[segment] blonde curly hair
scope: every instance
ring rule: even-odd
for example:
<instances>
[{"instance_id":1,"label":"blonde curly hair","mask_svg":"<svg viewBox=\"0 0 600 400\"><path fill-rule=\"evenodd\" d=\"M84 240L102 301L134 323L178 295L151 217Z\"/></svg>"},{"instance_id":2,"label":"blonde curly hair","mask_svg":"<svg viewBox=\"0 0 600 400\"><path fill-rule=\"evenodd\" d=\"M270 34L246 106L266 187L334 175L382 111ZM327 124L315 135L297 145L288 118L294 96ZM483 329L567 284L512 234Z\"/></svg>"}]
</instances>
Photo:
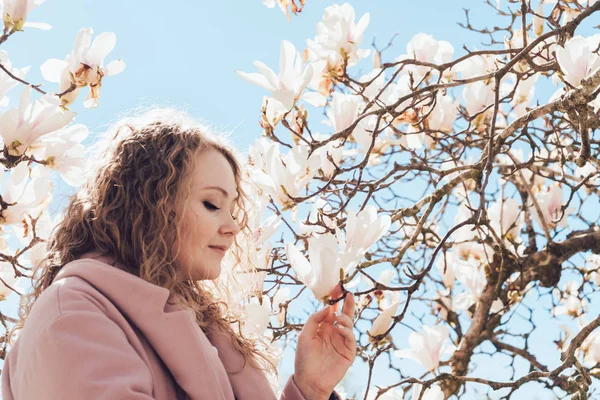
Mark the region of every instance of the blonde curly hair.
<instances>
[{"instance_id":1,"label":"blonde curly hair","mask_svg":"<svg viewBox=\"0 0 600 400\"><path fill-rule=\"evenodd\" d=\"M247 244L252 242L248 211L252 202L244 188L241 158L222 135L217 136L185 114L171 109L154 109L132 118L124 118L109 130L104 140L92 147L97 158L91 165L86 183L71 197L62 219L53 230L47 243L45 257L34 269L31 291L21 297L21 304L18 312L20 319L7 338L11 338L22 328L36 300L51 283L63 266L90 251L96 251L109 255L127 268L128 272L151 283L168 289L171 293L170 301L195 311L197 324L206 333L209 326L220 328L232 336L234 346L244 354L247 362L271 376L277 376L275 351L261 337L246 337L241 328L242 308L240 303L249 298L248 285L236 284L236 273L253 271L252 257ZM214 281L198 281L177 279L175 260L182 218L182 206L188 196L190 188L189 172L196 156L205 149L215 149L225 156L233 170L239 195L234 212L240 230L228 255L228 268L223 268L222 276Z\"/></svg>"}]
</instances>

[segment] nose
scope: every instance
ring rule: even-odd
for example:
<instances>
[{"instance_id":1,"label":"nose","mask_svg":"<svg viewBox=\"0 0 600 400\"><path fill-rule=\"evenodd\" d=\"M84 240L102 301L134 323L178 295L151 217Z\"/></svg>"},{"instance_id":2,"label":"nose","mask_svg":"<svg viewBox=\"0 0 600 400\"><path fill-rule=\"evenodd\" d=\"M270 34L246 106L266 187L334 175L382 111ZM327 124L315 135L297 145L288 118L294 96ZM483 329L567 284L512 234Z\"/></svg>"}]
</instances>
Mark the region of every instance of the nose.
<instances>
[{"instance_id":1,"label":"nose","mask_svg":"<svg viewBox=\"0 0 600 400\"><path fill-rule=\"evenodd\" d=\"M238 234L240 230L240 228L237 223L235 219L231 216L229 216L225 222L221 225L221 233L225 235L229 235L234 236Z\"/></svg>"}]
</instances>

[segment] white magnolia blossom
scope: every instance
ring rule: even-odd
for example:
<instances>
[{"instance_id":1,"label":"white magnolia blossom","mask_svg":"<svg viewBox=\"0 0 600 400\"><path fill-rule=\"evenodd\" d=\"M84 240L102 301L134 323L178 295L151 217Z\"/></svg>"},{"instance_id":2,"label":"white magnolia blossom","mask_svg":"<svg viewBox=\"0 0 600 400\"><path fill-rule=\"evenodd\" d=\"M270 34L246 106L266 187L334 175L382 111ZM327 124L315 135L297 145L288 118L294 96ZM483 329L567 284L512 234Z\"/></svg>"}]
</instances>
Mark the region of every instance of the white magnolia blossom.
<instances>
[{"instance_id":1,"label":"white magnolia blossom","mask_svg":"<svg viewBox=\"0 0 600 400\"><path fill-rule=\"evenodd\" d=\"M281 305L286 302L290 300L290 289L287 287L280 287L271 300L272 304L272 312L275 316L280 326L282 326L284 321L285 315L285 309Z\"/></svg>"},{"instance_id":2,"label":"white magnolia blossom","mask_svg":"<svg viewBox=\"0 0 600 400\"><path fill-rule=\"evenodd\" d=\"M277 230L281 224L282 220L280 216L274 214L269 217L261 222L260 226L254 230L254 236L255 244L258 248L271 237Z\"/></svg>"},{"instance_id":3,"label":"white magnolia blossom","mask_svg":"<svg viewBox=\"0 0 600 400\"><path fill-rule=\"evenodd\" d=\"M487 84L483 81L479 81L465 85L463 91L463 96L464 104L468 113L471 117L481 112L494 103L494 90L492 84ZM486 111L491 112L492 108L491 107Z\"/></svg>"},{"instance_id":4,"label":"white magnolia blossom","mask_svg":"<svg viewBox=\"0 0 600 400\"><path fill-rule=\"evenodd\" d=\"M297 275L299 280L307 286L312 291L316 298L322 301L327 299L338 282L340 278L340 270L347 274L356 263L356 260L349 260L347 256L339 251L338 239L333 235L328 233L314 237L308 238L308 253L310 261L304 256L298 248L291 243L286 243L285 247L287 259Z\"/></svg>"},{"instance_id":5,"label":"white magnolia blossom","mask_svg":"<svg viewBox=\"0 0 600 400\"><path fill-rule=\"evenodd\" d=\"M28 22L27 19L29 13L45 2L45 0L2 0L2 12L5 32L10 30L19 31L24 29L22 28L35 28L44 30L48 30L52 27L45 23Z\"/></svg>"},{"instance_id":6,"label":"white magnolia blossom","mask_svg":"<svg viewBox=\"0 0 600 400\"><path fill-rule=\"evenodd\" d=\"M18 82L12 78L6 73L0 73L0 106L5 107L9 104L9 99L6 95L7 92L18 84ZM13 67L8 57L8 54L4 51L0 50L0 63L9 71L18 78L23 79L28 71L30 67L18 68L13 68Z\"/></svg>"},{"instance_id":7,"label":"white magnolia blossom","mask_svg":"<svg viewBox=\"0 0 600 400\"><path fill-rule=\"evenodd\" d=\"M336 92L332 96L332 100L327 114L334 131L336 132L340 132L349 127L356 119L363 105L363 102L359 95L349 95Z\"/></svg>"},{"instance_id":8,"label":"white magnolia blossom","mask_svg":"<svg viewBox=\"0 0 600 400\"><path fill-rule=\"evenodd\" d=\"M427 389L423 395L420 399L423 400L444 400L445 396L441 388L437 383ZM412 397L413 400L417 400L421 394L422 389L422 385L418 384L414 384L413 388Z\"/></svg>"},{"instance_id":9,"label":"white magnolia blossom","mask_svg":"<svg viewBox=\"0 0 600 400\"><path fill-rule=\"evenodd\" d=\"M562 187L558 184L554 184L544 190L540 191L535 197L538 204L541 210L542 216L547 226L551 229L557 227L565 227L567 223L567 218L574 210L569 208L562 212L563 198L563 194ZM536 221L541 225L540 216L536 208L532 206L531 211Z\"/></svg>"},{"instance_id":10,"label":"white magnolia blossom","mask_svg":"<svg viewBox=\"0 0 600 400\"><path fill-rule=\"evenodd\" d=\"M403 59L413 59L419 61L436 64L443 64L452 61L454 50L453 46L449 42L442 40L436 40L433 36L423 33L419 33L414 36L407 45L406 50L407 54L397 58L396 61L400 61ZM409 66L408 70L412 72L416 82L420 81L431 68L422 66Z\"/></svg>"},{"instance_id":11,"label":"white magnolia blossom","mask_svg":"<svg viewBox=\"0 0 600 400\"><path fill-rule=\"evenodd\" d=\"M368 205L361 211L357 215L350 206L347 210L346 233L345 239L338 229L338 237L340 237L340 244L346 253L352 254L351 258L359 258L363 256L369 248L388 232L391 224L391 219L389 215L384 215L378 216L376 207L373 205Z\"/></svg>"},{"instance_id":12,"label":"white magnolia blossom","mask_svg":"<svg viewBox=\"0 0 600 400\"><path fill-rule=\"evenodd\" d=\"M22 92L19 106L8 110L0 115L0 126L2 126L0 134L11 155L19 155L24 153L32 143L42 136L49 133L64 127L73 120L75 113L61 108L59 99L53 94L47 94L30 103L31 89L28 85Z\"/></svg>"},{"instance_id":13,"label":"white magnolia blossom","mask_svg":"<svg viewBox=\"0 0 600 400\"><path fill-rule=\"evenodd\" d=\"M499 237L505 239L510 242L514 242L519 241L519 234L524 224L524 217L519 202L512 198L507 198L492 203L488 209L488 218L489 216L491 226Z\"/></svg>"},{"instance_id":14,"label":"white magnolia blossom","mask_svg":"<svg viewBox=\"0 0 600 400\"><path fill-rule=\"evenodd\" d=\"M565 315L573 317L577 317L587 311L587 300L579 298L579 288L580 284L576 281L570 281L563 285L561 292L556 287L553 292L556 297L560 299L560 304L554 308L553 313L556 316Z\"/></svg>"},{"instance_id":15,"label":"white magnolia blossom","mask_svg":"<svg viewBox=\"0 0 600 400\"><path fill-rule=\"evenodd\" d=\"M454 310L466 310L478 301L487 282L484 269L478 261L472 257L466 260L459 259L454 261L452 268L457 280L459 281L466 290L463 292L455 296L453 302Z\"/></svg>"},{"instance_id":16,"label":"white magnolia blossom","mask_svg":"<svg viewBox=\"0 0 600 400\"><path fill-rule=\"evenodd\" d=\"M409 348L394 351L395 356L401 358L408 358L418 362L428 371L432 371L438 368L443 354L454 351L454 346L448 344L449 332L447 326L431 326L423 325L423 332L412 332L409 336Z\"/></svg>"},{"instance_id":17,"label":"white magnolia blossom","mask_svg":"<svg viewBox=\"0 0 600 400\"><path fill-rule=\"evenodd\" d=\"M563 78L566 82L575 87L580 85L582 80L591 75L596 69L600 67L600 56L595 52L600 44L600 34L595 35L587 38L580 36L576 36L567 41L563 47L559 46L556 47L556 59L563 74Z\"/></svg>"},{"instance_id":18,"label":"white magnolia blossom","mask_svg":"<svg viewBox=\"0 0 600 400\"><path fill-rule=\"evenodd\" d=\"M278 75L270 68L260 61L255 61L254 64L259 72L255 73L248 73L240 71L235 71L239 76L247 81L263 88L271 92L271 97L282 105L280 107L276 102L272 106L276 108L271 113L275 112L283 107L287 112L293 107L297 100L301 98L313 105L319 107L325 105L325 98L317 92L303 92L314 75L316 66L312 63L305 65L300 54L292 43L284 40L281 44L280 55L280 70Z\"/></svg>"},{"instance_id":19,"label":"white magnolia blossom","mask_svg":"<svg viewBox=\"0 0 600 400\"><path fill-rule=\"evenodd\" d=\"M339 140L335 140L327 143L326 145L319 148L313 152L314 156L319 158L320 162L319 169L324 177L328 178L332 177L336 167L340 167L343 159L344 149L342 142ZM317 134L313 134L313 138L317 141L324 141L330 138L330 135Z\"/></svg>"},{"instance_id":20,"label":"white magnolia blossom","mask_svg":"<svg viewBox=\"0 0 600 400\"><path fill-rule=\"evenodd\" d=\"M346 65L351 66L355 64L360 60L368 56L370 52L368 49L358 49L363 40L363 34L369 23L370 17L368 13L363 15L358 22L355 22L355 12L353 7L349 3L345 3L341 6L336 4L328 7L325 9L322 20L317 25L317 33L314 40L307 40L308 51L310 60L322 60L326 61L326 65L320 75L321 78L330 71L336 73Z\"/></svg>"},{"instance_id":21,"label":"white magnolia blossom","mask_svg":"<svg viewBox=\"0 0 600 400\"><path fill-rule=\"evenodd\" d=\"M374 337L380 335L386 332L390 327L396 314L400 302L397 301L392 304L381 312L381 313L373 322L372 328L369 332L369 336Z\"/></svg>"},{"instance_id":22,"label":"white magnolia blossom","mask_svg":"<svg viewBox=\"0 0 600 400\"><path fill-rule=\"evenodd\" d=\"M4 301L10 294L15 292L11 288L20 292L21 285L26 277L15 277L14 269L11 263L5 262L0 262L0 301Z\"/></svg>"},{"instance_id":23,"label":"white magnolia blossom","mask_svg":"<svg viewBox=\"0 0 600 400\"><path fill-rule=\"evenodd\" d=\"M263 335L269 323L270 315L270 308L268 303L265 298L261 305L254 297L251 303L247 304L245 309L246 313L246 317L243 321L242 328L245 334L259 336Z\"/></svg>"},{"instance_id":24,"label":"white magnolia blossom","mask_svg":"<svg viewBox=\"0 0 600 400\"><path fill-rule=\"evenodd\" d=\"M63 92L75 85L76 89L60 98L63 105L71 104L77 96L80 89L89 85L90 90L84 102L84 107L89 108L97 107L102 80L104 76L116 75L124 70L126 64L121 60L114 60L104 67L104 59L113 50L116 43L116 35L111 32L100 33L92 43L93 29L89 28L79 30L75 40L74 47L64 60L52 59L47 60L41 67L42 76L48 81L59 83L59 92Z\"/></svg>"},{"instance_id":25,"label":"white magnolia blossom","mask_svg":"<svg viewBox=\"0 0 600 400\"><path fill-rule=\"evenodd\" d=\"M86 158L85 149L81 142L86 139L89 133L88 128L82 124L75 124L48 134L42 137L32 145L31 153L38 159L46 162L45 166L59 172L66 183L76 188L83 183L85 176L83 169Z\"/></svg>"},{"instance_id":26,"label":"white magnolia blossom","mask_svg":"<svg viewBox=\"0 0 600 400\"><path fill-rule=\"evenodd\" d=\"M452 132L454 123L457 115L459 102L452 99L448 94L443 94L441 91L436 94L436 103L427 118L428 128L433 131L438 131L447 133ZM424 114L426 114L430 111L427 109L423 109Z\"/></svg>"},{"instance_id":27,"label":"white magnolia blossom","mask_svg":"<svg viewBox=\"0 0 600 400\"><path fill-rule=\"evenodd\" d=\"M456 71L461 73L461 76L464 80L478 76L486 75L497 70L500 64L495 56L486 54L487 55L478 55L470 57L462 61L455 66ZM491 78L484 83L489 84L491 80Z\"/></svg>"},{"instance_id":28,"label":"white magnolia blossom","mask_svg":"<svg viewBox=\"0 0 600 400\"><path fill-rule=\"evenodd\" d=\"M290 207L294 205L293 201L290 197L299 197L302 189L309 183L316 173L320 162L319 158L313 155L309 158L306 146L300 145L296 146L292 149L283 157L280 153L278 145L273 145L268 148L267 152L264 156L264 169L255 168L252 172L251 176L254 183L267 193L277 202L286 207Z\"/></svg>"},{"instance_id":29,"label":"white magnolia blossom","mask_svg":"<svg viewBox=\"0 0 600 400\"><path fill-rule=\"evenodd\" d=\"M377 396L379 390L376 388L371 388L368 393L367 400L374 400L377 398L377 400L403 400L403 396L402 392L396 389L391 389L387 391L382 395L378 397ZM345 398L347 397L343 397L341 398Z\"/></svg>"},{"instance_id":30,"label":"white magnolia blossom","mask_svg":"<svg viewBox=\"0 0 600 400\"><path fill-rule=\"evenodd\" d=\"M5 184L2 193L2 199L8 203L17 203L5 209L0 215L0 223L5 225L22 224L26 214L28 214L35 218L47 207L52 198L52 192L53 188L49 176L49 172L46 168L39 166L35 167L30 171L26 163L21 163L11 170L10 178Z\"/></svg>"}]
</instances>

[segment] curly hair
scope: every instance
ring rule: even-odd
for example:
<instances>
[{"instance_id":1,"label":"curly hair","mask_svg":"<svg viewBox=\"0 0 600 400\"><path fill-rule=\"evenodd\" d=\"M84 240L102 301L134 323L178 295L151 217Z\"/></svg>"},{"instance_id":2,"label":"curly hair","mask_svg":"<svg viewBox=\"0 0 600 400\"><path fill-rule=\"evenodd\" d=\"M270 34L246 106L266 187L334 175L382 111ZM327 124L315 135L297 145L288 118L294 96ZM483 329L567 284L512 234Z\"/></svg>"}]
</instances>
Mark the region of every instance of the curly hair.
<instances>
[{"instance_id":1,"label":"curly hair","mask_svg":"<svg viewBox=\"0 0 600 400\"><path fill-rule=\"evenodd\" d=\"M206 333L209 326L220 328L232 336L234 345L253 366L272 376L277 376L275 357L271 348L262 338L246 337L241 328L241 291L245 286L240 284L234 287L236 270L252 271L252 256L244 244L251 241L248 210L251 200L244 189L242 168L237 153L222 136L213 135L209 130L178 111L167 109L154 109L136 117L123 119L109 130L104 143L98 144L105 151L96 151L97 159L85 184L71 197L63 218L53 230L47 243L45 257L34 269L31 292L22 296L18 314L20 318L8 338L23 327L32 307L43 291L48 288L63 266L90 251L97 251L110 256L127 268L127 272L171 291L169 302L194 309L198 326ZM189 172L197 155L207 149L215 149L225 156L233 170L239 195L234 212L240 230L228 255L229 268L223 268L222 276L214 281L196 281L178 278L175 262L178 251L183 205L189 194L190 186ZM237 321L239 329L233 329Z\"/></svg>"}]
</instances>

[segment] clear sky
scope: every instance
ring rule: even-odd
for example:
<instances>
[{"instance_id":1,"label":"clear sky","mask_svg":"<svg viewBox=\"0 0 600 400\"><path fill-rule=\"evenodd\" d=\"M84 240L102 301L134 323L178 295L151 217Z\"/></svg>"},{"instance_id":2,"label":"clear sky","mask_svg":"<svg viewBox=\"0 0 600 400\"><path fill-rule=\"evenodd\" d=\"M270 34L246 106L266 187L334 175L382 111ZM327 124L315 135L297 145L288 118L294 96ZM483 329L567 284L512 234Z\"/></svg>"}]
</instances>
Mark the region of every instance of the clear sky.
<instances>
[{"instance_id":1,"label":"clear sky","mask_svg":"<svg viewBox=\"0 0 600 400\"><path fill-rule=\"evenodd\" d=\"M303 12L288 22L278 8L268 9L261 4L261 0L166 1L100 0L48 0L41 7L30 14L29 20L49 23L54 27L48 32L32 29L14 35L1 48L7 51L14 66L33 66L26 79L35 83L43 82L38 67L49 58L62 58L71 51L75 36L81 28L92 27L96 33L111 31L117 35L117 45L106 61L121 57L127 64L126 70L118 76L104 78L99 108L90 110L81 108L82 94L72 109L78 112L76 122L86 124L93 133L99 132L121 115L141 106L167 105L185 108L193 116L202 118L218 129L233 132L234 143L243 151L262 133L257 123L264 90L242 80L235 73L236 69L254 73L253 60L259 60L278 70L280 40L289 40L302 51L307 39L315 37L315 24L320 20L325 7L336 2L328 0L308 0ZM456 54L463 54L461 44L482 48L481 41L486 39L463 30L456 22L464 21L464 8L473 8L473 17L486 15L485 24L490 23L494 11L477 0L439 0L419 1L397 0L349 0L359 17L366 12L371 12L371 21L366 33L365 48L376 36L378 47L384 47L395 33L395 47L389 51L388 61L405 52L406 43L417 33L423 32L453 43ZM379 369L381 376L375 376L375 383L385 381L389 376ZM281 372L291 373L291 358ZM57 90L55 84L45 83L44 90ZM20 88L10 93L13 106ZM68 193L67 187L60 187L59 195Z\"/></svg>"}]
</instances>

